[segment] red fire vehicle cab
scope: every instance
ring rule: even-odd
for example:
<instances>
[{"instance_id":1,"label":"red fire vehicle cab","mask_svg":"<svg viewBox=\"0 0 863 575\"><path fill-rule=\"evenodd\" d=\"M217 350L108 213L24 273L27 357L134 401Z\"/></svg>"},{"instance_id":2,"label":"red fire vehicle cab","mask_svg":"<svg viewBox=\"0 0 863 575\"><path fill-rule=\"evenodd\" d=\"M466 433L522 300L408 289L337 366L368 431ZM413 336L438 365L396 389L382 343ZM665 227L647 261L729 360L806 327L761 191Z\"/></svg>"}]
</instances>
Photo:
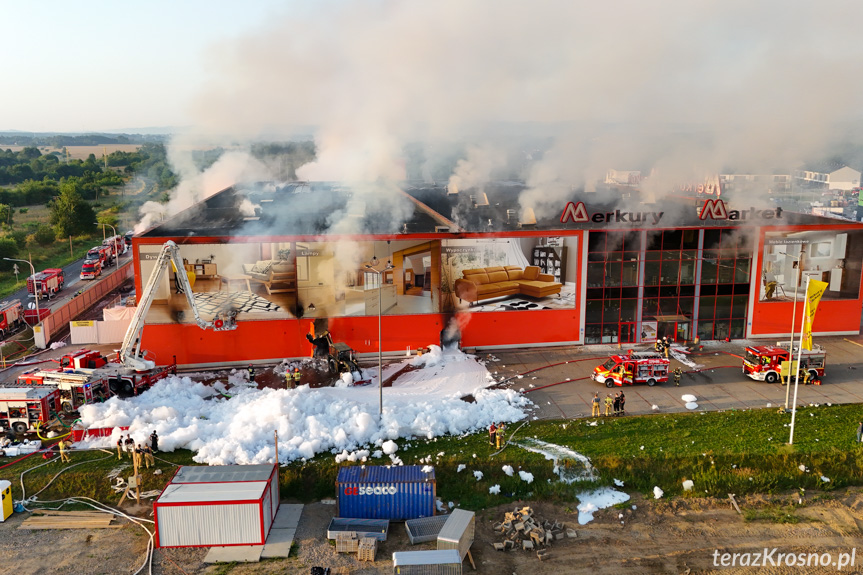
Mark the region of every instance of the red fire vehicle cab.
<instances>
[{"instance_id":1,"label":"red fire vehicle cab","mask_svg":"<svg viewBox=\"0 0 863 575\"><path fill-rule=\"evenodd\" d=\"M101 275L102 271L102 264L100 260L97 259L93 260L86 260L82 266L80 274L80 279L94 279Z\"/></svg>"},{"instance_id":2,"label":"red fire vehicle cab","mask_svg":"<svg viewBox=\"0 0 863 575\"><path fill-rule=\"evenodd\" d=\"M668 381L669 360L657 352L633 352L628 355L613 355L603 364L596 367L591 375L592 380L606 384L606 387L619 386L624 384L645 383L650 386Z\"/></svg>"},{"instance_id":3,"label":"red fire vehicle cab","mask_svg":"<svg viewBox=\"0 0 863 575\"><path fill-rule=\"evenodd\" d=\"M780 345L768 346L751 346L746 348L742 367L743 373L754 380L772 383L779 382L783 374L783 363L792 360L796 362L798 355L798 349L793 350L793 357L788 348ZM819 379L825 374L826 360L826 351L818 345L814 345L812 350L802 350L800 368L808 372L811 377Z\"/></svg>"}]
</instances>

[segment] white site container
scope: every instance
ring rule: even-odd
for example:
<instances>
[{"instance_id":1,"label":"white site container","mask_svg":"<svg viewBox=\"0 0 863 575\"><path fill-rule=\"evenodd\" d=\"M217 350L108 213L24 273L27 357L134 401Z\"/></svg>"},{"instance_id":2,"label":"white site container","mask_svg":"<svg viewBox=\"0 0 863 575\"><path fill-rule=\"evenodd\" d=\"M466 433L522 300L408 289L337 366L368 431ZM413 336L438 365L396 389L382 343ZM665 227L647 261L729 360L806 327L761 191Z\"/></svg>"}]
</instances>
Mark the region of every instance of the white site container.
<instances>
[{"instance_id":1,"label":"white site container","mask_svg":"<svg viewBox=\"0 0 863 575\"><path fill-rule=\"evenodd\" d=\"M263 545L279 507L278 467L274 465L232 466L186 466L180 468L154 504L157 542L157 547L191 547L245 545Z\"/></svg>"},{"instance_id":2,"label":"white site container","mask_svg":"<svg viewBox=\"0 0 863 575\"><path fill-rule=\"evenodd\" d=\"M393 575L462 575L462 561L456 549L449 549L445 550L393 552Z\"/></svg>"},{"instance_id":3,"label":"white site container","mask_svg":"<svg viewBox=\"0 0 863 575\"><path fill-rule=\"evenodd\" d=\"M440 531L437 538L437 550L452 549L457 550L462 561L469 551L475 537L475 513L473 512L460 509L454 509Z\"/></svg>"}]
</instances>

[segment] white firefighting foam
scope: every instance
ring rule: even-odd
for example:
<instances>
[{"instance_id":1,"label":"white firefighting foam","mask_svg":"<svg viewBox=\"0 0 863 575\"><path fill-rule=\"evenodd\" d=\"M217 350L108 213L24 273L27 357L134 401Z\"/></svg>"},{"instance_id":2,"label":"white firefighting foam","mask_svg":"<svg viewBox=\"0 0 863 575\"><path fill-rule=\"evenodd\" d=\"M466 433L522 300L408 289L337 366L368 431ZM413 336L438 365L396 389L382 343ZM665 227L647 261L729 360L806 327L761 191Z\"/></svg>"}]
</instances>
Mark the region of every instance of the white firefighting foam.
<instances>
[{"instance_id":1,"label":"white firefighting foam","mask_svg":"<svg viewBox=\"0 0 863 575\"><path fill-rule=\"evenodd\" d=\"M488 390L488 371L474 357L455 350L435 350L420 361L412 360L419 369L407 373L383 391L383 418L378 420L379 400L376 371L371 385L351 388L335 387L312 389L305 385L293 390L258 389L240 386L230 388L231 399L219 397L214 389L184 377L173 376L159 382L140 396L124 400L112 398L104 403L83 406L80 411L81 421L86 428L129 427L129 433L138 442L144 441L155 429L159 436L159 451L169 451L184 448L196 451L195 461L210 464L254 464L274 461L273 431L279 431L279 460L283 463L327 452L355 451L366 445L393 447L389 441L408 436L431 437L480 429L498 421L514 422L524 417L524 410L532 403L514 390ZM112 447L120 432L116 428L112 437L86 441L89 446ZM462 400L468 393L474 397L472 402Z\"/></svg>"}]
</instances>

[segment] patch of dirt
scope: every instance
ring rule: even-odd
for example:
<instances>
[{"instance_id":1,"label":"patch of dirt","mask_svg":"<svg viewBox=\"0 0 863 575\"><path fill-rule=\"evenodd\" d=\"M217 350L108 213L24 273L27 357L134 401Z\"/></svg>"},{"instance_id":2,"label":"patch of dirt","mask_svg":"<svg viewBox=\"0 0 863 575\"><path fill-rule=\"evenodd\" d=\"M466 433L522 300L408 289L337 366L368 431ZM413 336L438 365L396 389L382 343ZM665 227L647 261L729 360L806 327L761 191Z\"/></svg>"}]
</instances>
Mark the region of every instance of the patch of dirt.
<instances>
[{"instance_id":1,"label":"patch of dirt","mask_svg":"<svg viewBox=\"0 0 863 575\"><path fill-rule=\"evenodd\" d=\"M714 565L714 553L753 553L776 547L779 553L831 553L834 559L841 553L848 553L859 543L863 524L863 492L857 487L812 498L797 507L797 494L763 495L736 498L742 511L761 510L766 516L778 508L797 517L798 523L775 523L768 520L747 521L735 511L728 500L708 498L648 499L636 494L627 504L596 512L594 521L579 526L575 504L561 505L543 502L513 502L476 513L476 539L471 551L478 573L548 575L572 572L573 565L586 572L602 574L635 573L750 573L753 567L733 568ZM62 573L133 573L142 563L148 540L140 528L127 525L120 529L44 531L17 530L26 514L16 514L0 525L0 563L2 571L18 575ZM207 549L156 549L154 556L154 574L219 574L253 575L277 572L292 575L308 574L311 566L324 566L357 575L392 574L392 552L434 549L433 543L410 546L403 523L392 523L387 541L379 546L375 563L357 562L355 554L338 554L325 536L326 527L336 512L336 506L317 502L305 506L295 537L295 554L286 559L267 560L256 564L208 565L202 563ZM532 550L495 551L492 544L504 539L492 526L502 520L505 512L527 505L540 517L562 523L576 531L579 536L552 542L542 562ZM775 567L761 568L764 573L824 573L825 567ZM149 507L135 510L148 519ZM860 556L855 567L843 572L859 570ZM465 573L473 572L466 564Z\"/></svg>"}]
</instances>

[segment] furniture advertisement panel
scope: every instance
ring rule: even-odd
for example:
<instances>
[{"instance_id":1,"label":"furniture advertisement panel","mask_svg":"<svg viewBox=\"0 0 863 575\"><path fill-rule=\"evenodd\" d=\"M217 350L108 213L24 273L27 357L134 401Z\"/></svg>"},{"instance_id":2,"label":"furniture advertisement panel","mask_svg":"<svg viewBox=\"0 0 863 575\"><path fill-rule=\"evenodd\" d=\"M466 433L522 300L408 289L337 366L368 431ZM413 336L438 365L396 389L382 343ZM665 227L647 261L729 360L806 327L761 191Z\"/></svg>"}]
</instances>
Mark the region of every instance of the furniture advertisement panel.
<instances>
[{"instance_id":1,"label":"furniture advertisement panel","mask_svg":"<svg viewBox=\"0 0 863 575\"><path fill-rule=\"evenodd\" d=\"M863 264L863 231L849 230L817 230L793 232L766 232L760 278L759 302L790 302L795 300L795 292L798 302L804 299L808 277L828 284L822 300L851 300L859 298L861 271Z\"/></svg>"},{"instance_id":2,"label":"furniture advertisement panel","mask_svg":"<svg viewBox=\"0 0 863 575\"><path fill-rule=\"evenodd\" d=\"M575 266L578 237L543 237L442 240L441 294L442 312L450 312L462 310L479 311L525 311L575 308Z\"/></svg>"}]
</instances>

